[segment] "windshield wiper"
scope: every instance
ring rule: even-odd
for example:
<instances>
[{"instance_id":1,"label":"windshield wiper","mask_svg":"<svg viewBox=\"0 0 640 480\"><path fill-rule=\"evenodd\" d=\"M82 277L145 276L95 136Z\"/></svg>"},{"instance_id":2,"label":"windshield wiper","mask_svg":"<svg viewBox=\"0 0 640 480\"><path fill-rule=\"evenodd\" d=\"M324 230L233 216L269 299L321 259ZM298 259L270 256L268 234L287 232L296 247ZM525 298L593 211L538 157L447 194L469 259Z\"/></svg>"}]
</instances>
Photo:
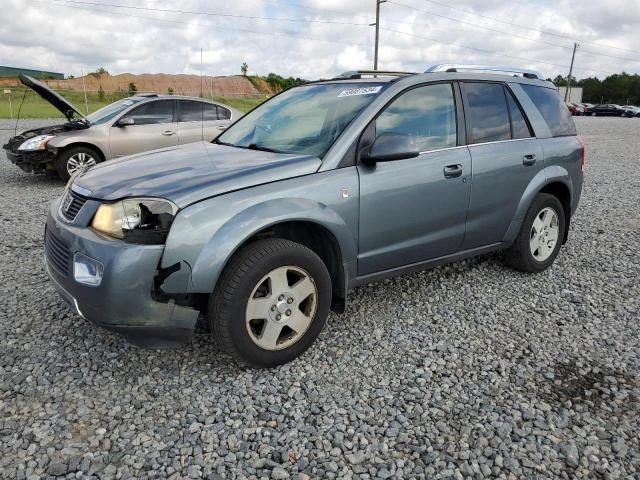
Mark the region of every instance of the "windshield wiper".
<instances>
[{"instance_id":1,"label":"windshield wiper","mask_svg":"<svg viewBox=\"0 0 640 480\"><path fill-rule=\"evenodd\" d=\"M283 152L263 146L255 143L250 143L246 148L253 150L263 151L267 152L278 153L283 153Z\"/></svg>"}]
</instances>

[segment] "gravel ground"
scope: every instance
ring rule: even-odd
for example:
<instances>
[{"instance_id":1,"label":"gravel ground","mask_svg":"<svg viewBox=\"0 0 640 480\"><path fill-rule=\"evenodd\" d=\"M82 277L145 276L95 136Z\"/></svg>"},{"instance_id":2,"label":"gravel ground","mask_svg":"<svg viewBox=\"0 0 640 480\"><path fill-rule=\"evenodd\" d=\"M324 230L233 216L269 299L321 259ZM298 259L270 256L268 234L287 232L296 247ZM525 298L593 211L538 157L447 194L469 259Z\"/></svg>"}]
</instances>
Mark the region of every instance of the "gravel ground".
<instances>
[{"instance_id":1,"label":"gravel ground","mask_svg":"<svg viewBox=\"0 0 640 480\"><path fill-rule=\"evenodd\" d=\"M289 365L268 371L242 370L212 345L205 333L198 335L192 346L172 351L143 351L73 315L48 282L42 266L42 235L46 205L64 189L59 181L23 173L1 158L0 324L0 478L86 477L101 478L413 478L640 478L640 343L638 333L640 302L640 179L638 162L640 119L578 118L578 128L587 145L587 178L579 211L572 224L570 238L553 267L538 275L519 274L502 265L496 254L357 289L350 298L346 315L331 315L327 329L308 353ZM2 120L0 136L4 143L11 123Z\"/></svg>"}]
</instances>

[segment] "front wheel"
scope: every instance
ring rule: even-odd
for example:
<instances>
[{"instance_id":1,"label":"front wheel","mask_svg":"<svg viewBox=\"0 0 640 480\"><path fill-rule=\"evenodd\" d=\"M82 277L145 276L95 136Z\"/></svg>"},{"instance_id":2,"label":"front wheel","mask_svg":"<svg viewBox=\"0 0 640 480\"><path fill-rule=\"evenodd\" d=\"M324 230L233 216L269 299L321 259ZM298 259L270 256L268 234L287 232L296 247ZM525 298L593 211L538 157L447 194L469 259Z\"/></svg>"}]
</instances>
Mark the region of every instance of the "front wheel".
<instances>
[{"instance_id":1,"label":"front wheel","mask_svg":"<svg viewBox=\"0 0 640 480\"><path fill-rule=\"evenodd\" d=\"M101 161L100 155L92 148L84 146L76 146L63 151L59 154L55 161L55 166L59 177L66 182L72 176L79 171L94 166Z\"/></svg>"},{"instance_id":2,"label":"front wheel","mask_svg":"<svg viewBox=\"0 0 640 480\"><path fill-rule=\"evenodd\" d=\"M320 333L328 316L332 292L330 276L325 265L318 255L303 245L285 239L265 239L248 244L235 255L221 276L217 286L210 298L209 308L211 328L221 347L240 363L255 367L271 367L289 362L307 350Z\"/></svg>"},{"instance_id":3,"label":"front wheel","mask_svg":"<svg viewBox=\"0 0 640 480\"><path fill-rule=\"evenodd\" d=\"M512 246L505 251L505 259L507 264L518 270L534 273L543 271L553 263L558 254L565 231L565 217L563 207L557 197L544 193L540 193L535 198L526 214L518 236Z\"/></svg>"}]
</instances>

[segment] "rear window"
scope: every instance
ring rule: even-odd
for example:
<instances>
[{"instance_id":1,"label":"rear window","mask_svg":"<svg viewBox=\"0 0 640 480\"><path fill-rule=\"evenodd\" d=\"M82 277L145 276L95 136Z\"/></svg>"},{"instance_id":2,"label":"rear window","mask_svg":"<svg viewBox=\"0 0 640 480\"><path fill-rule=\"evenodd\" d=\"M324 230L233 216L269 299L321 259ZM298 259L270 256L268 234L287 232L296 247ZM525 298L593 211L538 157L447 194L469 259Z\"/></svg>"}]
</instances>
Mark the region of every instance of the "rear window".
<instances>
[{"instance_id":1,"label":"rear window","mask_svg":"<svg viewBox=\"0 0 640 480\"><path fill-rule=\"evenodd\" d=\"M528 125L523 113L513 95L507 88L505 92L507 99L511 121L512 138L517 139L528 138L532 136Z\"/></svg>"},{"instance_id":2,"label":"rear window","mask_svg":"<svg viewBox=\"0 0 640 480\"><path fill-rule=\"evenodd\" d=\"M560 97L557 91L549 88L523 84L521 86L525 92L536 106L547 124L553 136L572 136L577 134L575 125L572 119L571 114Z\"/></svg>"},{"instance_id":3,"label":"rear window","mask_svg":"<svg viewBox=\"0 0 640 480\"><path fill-rule=\"evenodd\" d=\"M203 102L188 100L180 100L180 122L207 121L218 120L216 105Z\"/></svg>"}]
</instances>

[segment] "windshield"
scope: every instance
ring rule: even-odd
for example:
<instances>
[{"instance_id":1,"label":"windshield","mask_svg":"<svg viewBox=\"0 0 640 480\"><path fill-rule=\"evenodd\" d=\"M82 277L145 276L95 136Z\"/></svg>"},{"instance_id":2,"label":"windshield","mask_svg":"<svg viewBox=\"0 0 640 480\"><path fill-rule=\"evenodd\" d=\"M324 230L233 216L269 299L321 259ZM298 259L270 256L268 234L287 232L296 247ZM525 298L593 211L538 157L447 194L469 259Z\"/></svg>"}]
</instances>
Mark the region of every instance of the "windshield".
<instances>
[{"instance_id":1,"label":"windshield","mask_svg":"<svg viewBox=\"0 0 640 480\"><path fill-rule=\"evenodd\" d=\"M321 158L353 119L385 88L386 83L363 83L316 84L301 86L288 90L268 101L240 119L230 128L217 138L216 143L246 148L287 153L305 154Z\"/></svg>"},{"instance_id":2,"label":"windshield","mask_svg":"<svg viewBox=\"0 0 640 480\"><path fill-rule=\"evenodd\" d=\"M87 116L87 119L93 124L101 124L110 120L131 106L143 100L142 98L136 98L132 97L117 101L95 111Z\"/></svg>"}]
</instances>

